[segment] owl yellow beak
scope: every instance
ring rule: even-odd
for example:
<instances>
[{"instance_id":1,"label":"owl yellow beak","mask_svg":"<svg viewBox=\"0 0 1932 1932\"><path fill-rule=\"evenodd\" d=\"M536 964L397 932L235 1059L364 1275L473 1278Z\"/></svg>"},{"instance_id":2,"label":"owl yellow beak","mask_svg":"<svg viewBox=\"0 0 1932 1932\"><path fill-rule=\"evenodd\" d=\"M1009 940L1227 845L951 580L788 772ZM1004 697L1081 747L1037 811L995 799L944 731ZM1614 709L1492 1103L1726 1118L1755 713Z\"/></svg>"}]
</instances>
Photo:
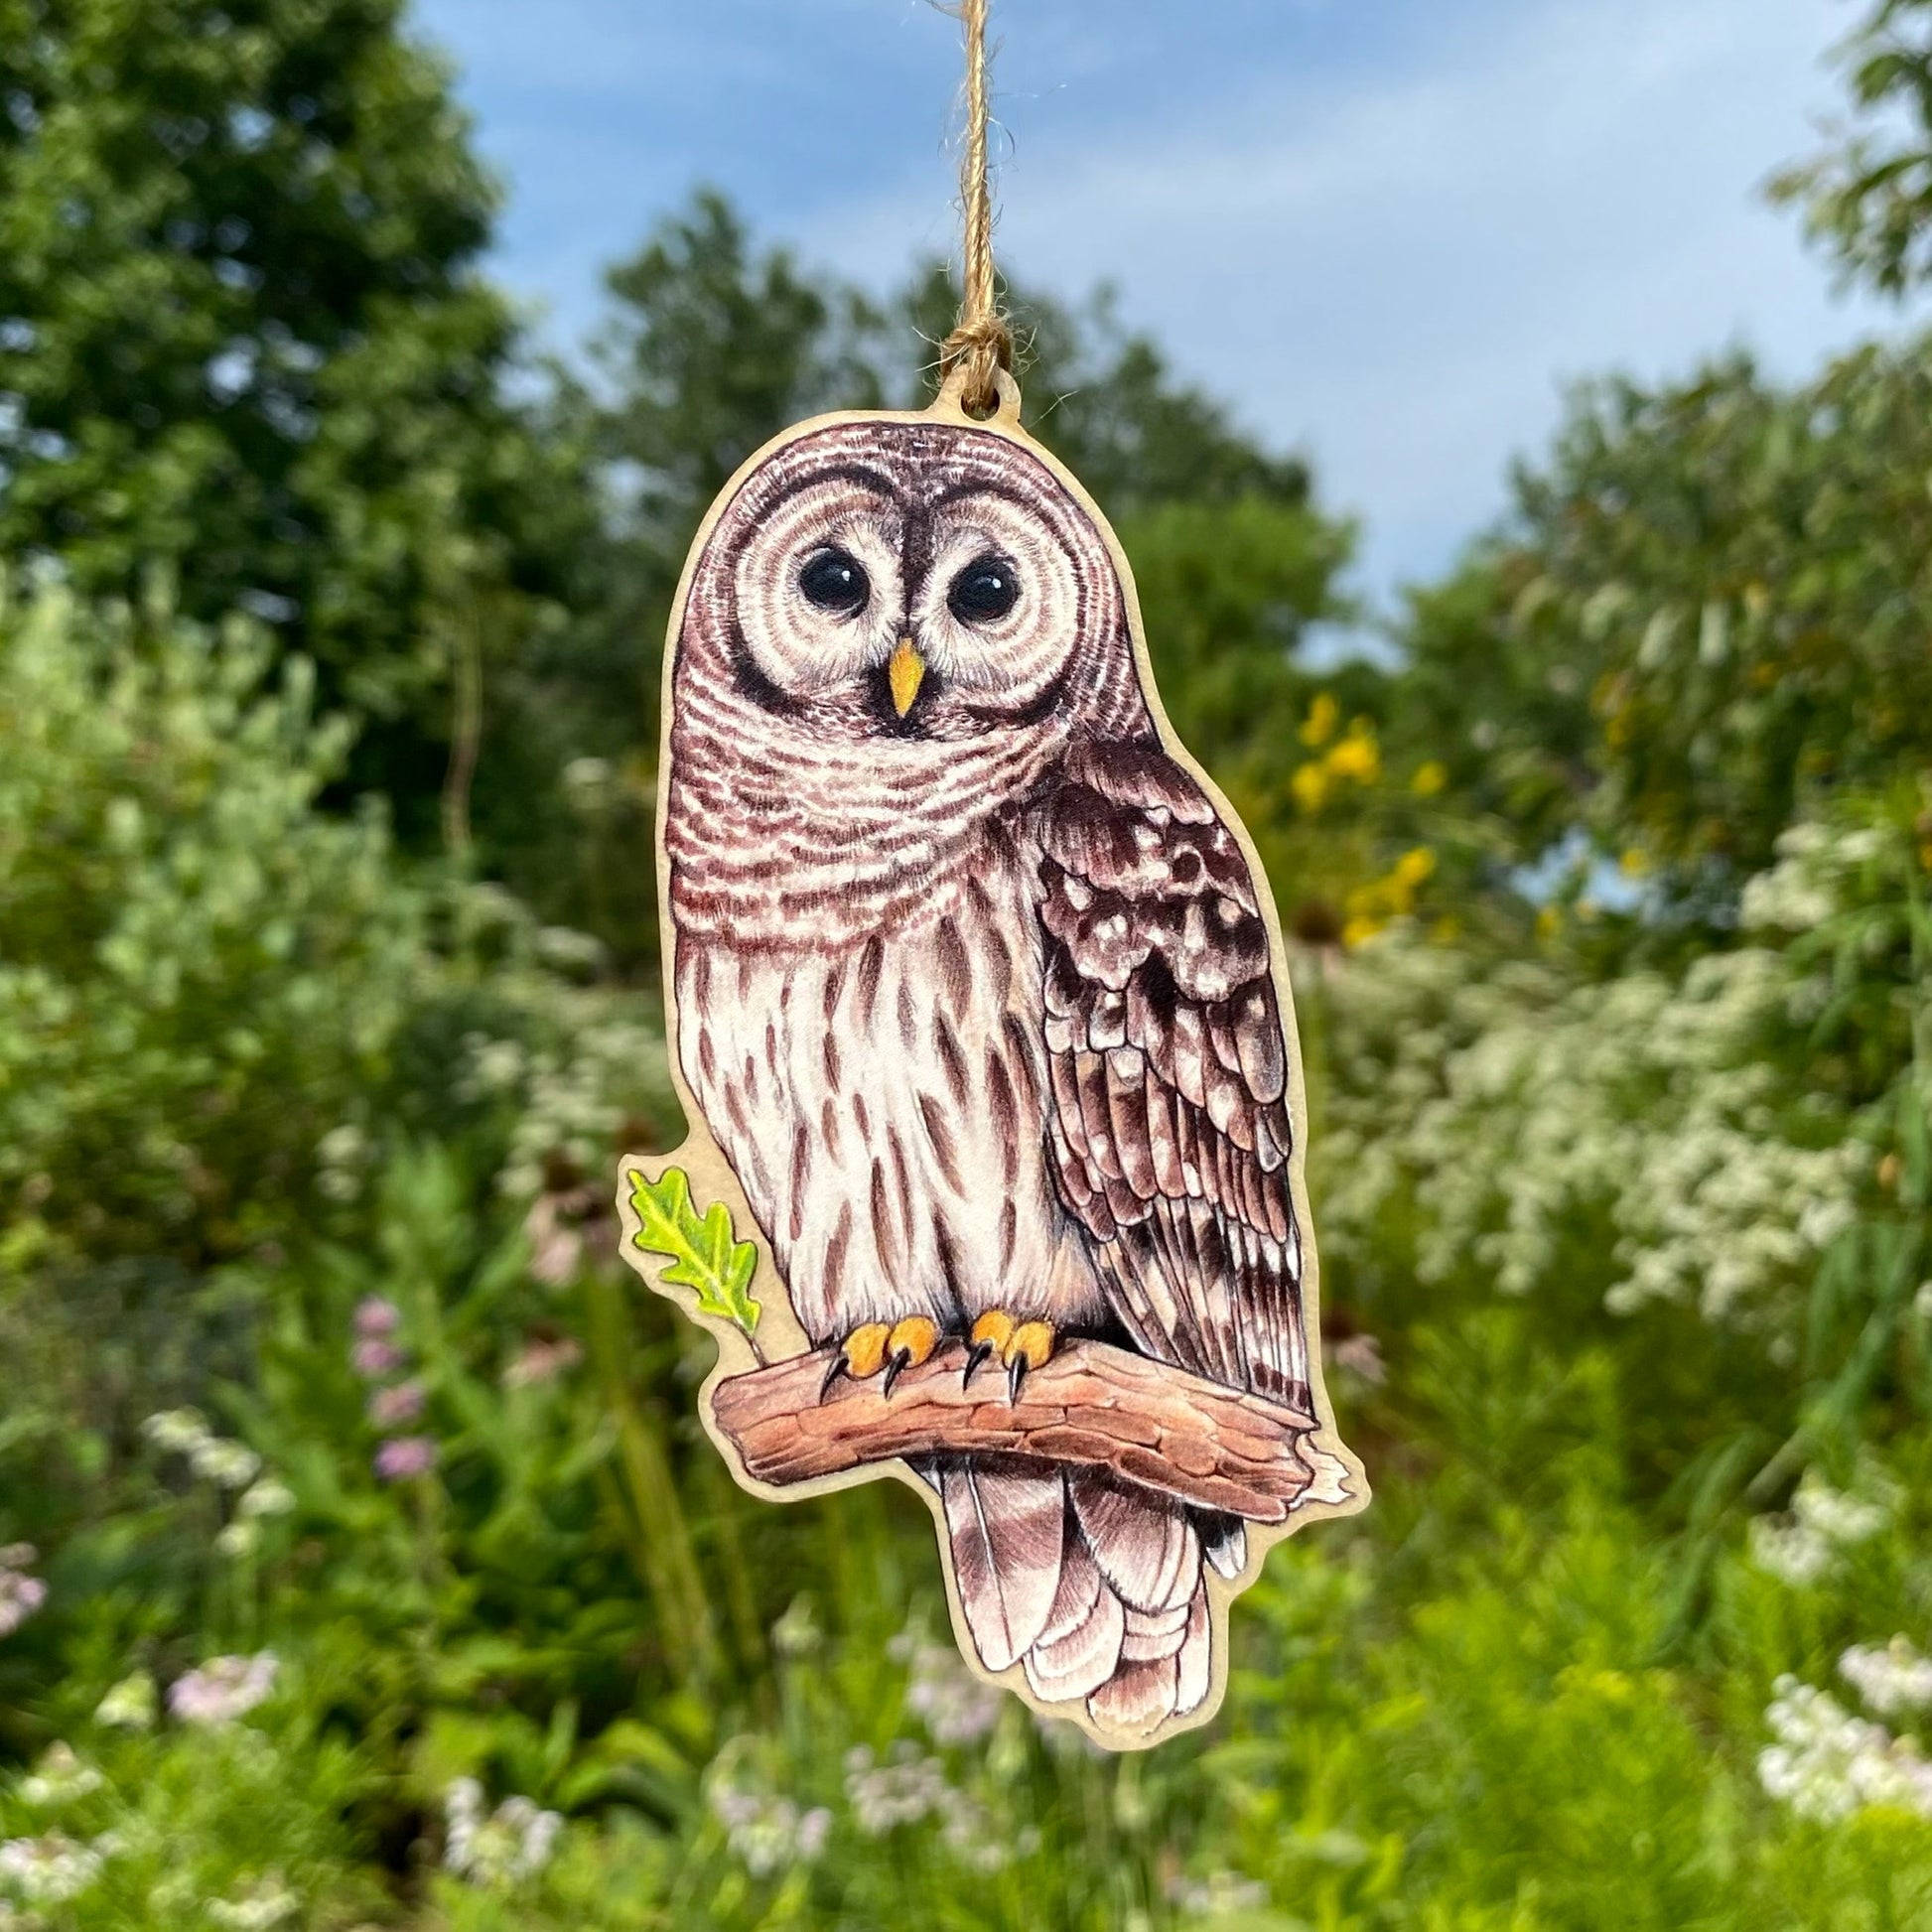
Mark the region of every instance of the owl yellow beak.
<instances>
[{"instance_id":1,"label":"owl yellow beak","mask_svg":"<svg viewBox=\"0 0 1932 1932\"><path fill-rule=\"evenodd\" d=\"M908 712L916 697L925 675L925 662L908 636L899 641L888 664L889 685L897 714L902 719Z\"/></svg>"}]
</instances>

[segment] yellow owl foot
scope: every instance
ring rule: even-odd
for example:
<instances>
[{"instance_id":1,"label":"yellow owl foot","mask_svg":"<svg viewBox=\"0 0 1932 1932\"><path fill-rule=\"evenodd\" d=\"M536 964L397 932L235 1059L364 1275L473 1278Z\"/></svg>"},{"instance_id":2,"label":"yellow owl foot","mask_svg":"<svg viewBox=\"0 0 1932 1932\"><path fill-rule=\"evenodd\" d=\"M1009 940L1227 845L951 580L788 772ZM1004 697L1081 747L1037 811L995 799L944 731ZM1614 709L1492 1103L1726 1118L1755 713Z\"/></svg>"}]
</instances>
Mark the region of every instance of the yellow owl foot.
<instances>
[{"instance_id":1,"label":"yellow owl foot","mask_svg":"<svg viewBox=\"0 0 1932 1932\"><path fill-rule=\"evenodd\" d=\"M894 1383L905 1368L921 1364L932 1355L938 1339L937 1325L925 1316L908 1316L896 1323L887 1339L885 1368L882 1392L890 1396Z\"/></svg>"},{"instance_id":2,"label":"yellow owl foot","mask_svg":"<svg viewBox=\"0 0 1932 1932\"><path fill-rule=\"evenodd\" d=\"M843 1376L862 1381L884 1372L883 1393L888 1394L903 1369L918 1365L930 1357L939 1338L936 1324L926 1316L914 1315L894 1323L876 1322L862 1324L849 1333L832 1358L821 1388L821 1402Z\"/></svg>"},{"instance_id":3,"label":"yellow owl foot","mask_svg":"<svg viewBox=\"0 0 1932 1932\"><path fill-rule=\"evenodd\" d=\"M971 1330L962 1386L969 1385L974 1374L983 1362L997 1354L1008 1370L1009 1401L1016 1400L1027 1370L1040 1368L1049 1360L1057 1344L1057 1332L1052 1322L1036 1318L1017 1322L1009 1311L994 1309L979 1315Z\"/></svg>"}]
</instances>

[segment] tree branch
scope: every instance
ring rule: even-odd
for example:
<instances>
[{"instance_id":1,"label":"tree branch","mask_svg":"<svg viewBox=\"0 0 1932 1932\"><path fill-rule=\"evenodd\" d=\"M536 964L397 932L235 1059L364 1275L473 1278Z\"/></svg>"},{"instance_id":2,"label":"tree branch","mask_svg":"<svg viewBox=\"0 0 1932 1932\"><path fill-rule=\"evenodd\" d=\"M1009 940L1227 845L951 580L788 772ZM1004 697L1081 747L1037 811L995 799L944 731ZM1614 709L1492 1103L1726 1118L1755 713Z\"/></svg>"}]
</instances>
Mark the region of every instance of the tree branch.
<instances>
[{"instance_id":1,"label":"tree branch","mask_svg":"<svg viewBox=\"0 0 1932 1932\"><path fill-rule=\"evenodd\" d=\"M882 1395L879 1379L840 1382L819 1399L832 1351L818 1350L720 1381L713 1394L713 1415L752 1477L778 1487L835 1475L882 1460L937 1454L1008 1454L1107 1471L1124 1482L1181 1501L1265 1523L1281 1523L1316 1473L1303 1447L1315 1425L1311 1416L1102 1342L1079 1340L1062 1346L1044 1367L1027 1374L1017 1401L1009 1402L1005 1372L995 1361L980 1368L969 1388L962 1385L965 1346L952 1340Z\"/></svg>"}]
</instances>

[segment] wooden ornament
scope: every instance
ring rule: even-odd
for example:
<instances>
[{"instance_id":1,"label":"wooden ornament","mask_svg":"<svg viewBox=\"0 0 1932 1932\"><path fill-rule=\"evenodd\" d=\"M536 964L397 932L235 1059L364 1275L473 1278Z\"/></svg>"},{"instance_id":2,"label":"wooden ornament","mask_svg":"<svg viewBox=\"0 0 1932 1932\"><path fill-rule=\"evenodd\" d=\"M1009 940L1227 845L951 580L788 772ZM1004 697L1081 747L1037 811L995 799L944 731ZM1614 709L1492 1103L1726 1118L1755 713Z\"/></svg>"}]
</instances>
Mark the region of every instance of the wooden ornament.
<instances>
[{"instance_id":1,"label":"wooden ornament","mask_svg":"<svg viewBox=\"0 0 1932 1932\"><path fill-rule=\"evenodd\" d=\"M668 1040L690 1136L674 1153L625 1157L618 1193L626 1260L716 1336L720 1355L699 1396L704 1426L743 1486L779 1501L893 1474L924 1498L934 1517L957 1642L971 1667L1113 1748L1139 1747L1212 1717L1226 1684L1228 1608L1282 1536L1367 1503L1362 1467L1336 1436L1319 1366L1316 1265L1304 1181L1304 1088L1278 918L1256 851L1231 808L1175 739L1156 692L1128 563L1103 516L1072 476L1020 426L1018 386L1002 371L991 416L968 414L956 370L927 411L828 414L788 430L745 463L703 522L684 570L667 639L658 840Z\"/></svg>"}]
</instances>

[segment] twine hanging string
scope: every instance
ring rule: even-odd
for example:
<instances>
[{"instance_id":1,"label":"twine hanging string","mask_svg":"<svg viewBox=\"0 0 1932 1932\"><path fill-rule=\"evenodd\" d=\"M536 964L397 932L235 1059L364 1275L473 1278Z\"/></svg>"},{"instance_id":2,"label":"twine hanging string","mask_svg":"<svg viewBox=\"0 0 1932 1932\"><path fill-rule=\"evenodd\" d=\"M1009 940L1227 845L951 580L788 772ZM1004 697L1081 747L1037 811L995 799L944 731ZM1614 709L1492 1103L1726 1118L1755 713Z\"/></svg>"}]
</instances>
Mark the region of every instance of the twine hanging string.
<instances>
[{"instance_id":1,"label":"twine hanging string","mask_svg":"<svg viewBox=\"0 0 1932 1932\"><path fill-rule=\"evenodd\" d=\"M989 99L986 31L988 0L959 0L966 59L966 127L961 173L964 235L962 300L957 323L939 349L941 380L963 369L962 406L975 415L989 415L998 405L997 373L1013 368L1013 333L998 304L992 237L993 214L988 147Z\"/></svg>"}]
</instances>

